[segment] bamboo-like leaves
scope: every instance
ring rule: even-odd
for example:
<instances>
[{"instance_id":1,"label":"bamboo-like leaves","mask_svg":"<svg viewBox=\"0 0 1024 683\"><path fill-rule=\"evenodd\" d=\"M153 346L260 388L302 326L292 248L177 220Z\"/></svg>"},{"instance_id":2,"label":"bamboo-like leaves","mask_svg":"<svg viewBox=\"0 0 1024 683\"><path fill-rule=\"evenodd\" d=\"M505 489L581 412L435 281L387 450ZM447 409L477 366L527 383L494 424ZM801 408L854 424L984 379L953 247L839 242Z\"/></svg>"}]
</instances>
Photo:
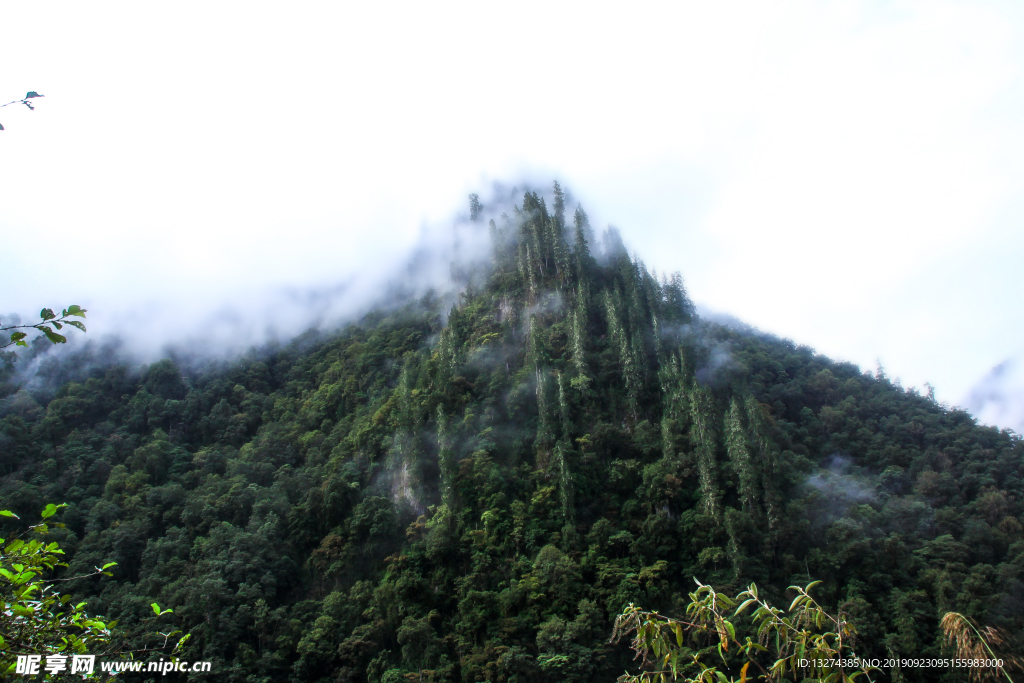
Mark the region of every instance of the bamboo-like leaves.
<instances>
[{"instance_id":1,"label":"bamboo-like leaves","mask_svg":"<svg viewBox=\"0 0 1024 683\"><path fill-rule=\"evenodd\" d=\"M619 683L646 683L650 681L684 681L688 683L703 683L714 681L746 683L752 664L760 673L758 677L774 683L802 678L814 679L823 683L870 678L871 667L853 671L820 663L857 658L847 639L856 632L842 614L834 616L825 611L809 593L821 582L789 587L798 594L785 612L762 600L754 583L734 598L694 579L698 587L689 596L685 620L664 617L656 612L645 612L632 604L616 621L613 641L635 632L631 645L643 670L636 674L625 673ZM740 642L735 625L725 615L730 609L734 618L752 607L756 607L750 616L756 631L756 640L746 634ZM722 663L721 670L701 662L701 640L708 637L717 641L713 648ZM699 653L691 655L692 662L680 666L688 634Z\"/></svg>"}]
</instances>

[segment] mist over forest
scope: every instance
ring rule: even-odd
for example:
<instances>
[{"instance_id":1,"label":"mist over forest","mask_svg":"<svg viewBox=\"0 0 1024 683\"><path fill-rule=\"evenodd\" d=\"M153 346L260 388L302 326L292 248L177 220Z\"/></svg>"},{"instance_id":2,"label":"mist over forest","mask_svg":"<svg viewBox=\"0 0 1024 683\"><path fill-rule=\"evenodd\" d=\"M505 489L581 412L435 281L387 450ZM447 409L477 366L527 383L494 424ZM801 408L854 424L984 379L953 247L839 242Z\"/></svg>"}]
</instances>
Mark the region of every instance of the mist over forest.
<instances>
[{"instance_id":1,"label":"mist over forest","mask_svg":"<svg viewBox=\"0 0 1024 683\"><path fill-rule=\"evenodd\" d=\"M117 622L121 644L141 647L168 623L191 635L180 656L213 662L212 673L189 673L188 680L498 683L612 681L641 665L626 641L612 639L614 621L630 604L676 616L685 614L696 580L735 594L754 582L775 605L789 605L788 586L820 581L815 597L857 627L851 645L862 658L949 657L941 620L952 611L1005 635L1000 656L1024 656L1024 444L1016 433L980 424L971 414L889 377L881 366L868 371L726 317L699 312L680 272L656 272L628 250L618 229L593 225L584 207L557 184L521 184L474 196L451 229L425 235L413 255L393 268L373 262L363 276L320 290L255 300L247 310L214 314L209 327L165 345L158 335L143 344L75 332L64 349L39 338L16 354L4 350L0 399L0 501L25 520L50 503L67 503L50 535L66 550L67 577L113 561L112 576L73 580L66 588L93 613ZM897 666L876 674L876 681L961 680L962 671ZM680 646L688 657L715 649L698 638ZM154 615L153 602L173 609L173 616ZM20 523L3 517L5 537Z\"/></svg>"}]
</instances>

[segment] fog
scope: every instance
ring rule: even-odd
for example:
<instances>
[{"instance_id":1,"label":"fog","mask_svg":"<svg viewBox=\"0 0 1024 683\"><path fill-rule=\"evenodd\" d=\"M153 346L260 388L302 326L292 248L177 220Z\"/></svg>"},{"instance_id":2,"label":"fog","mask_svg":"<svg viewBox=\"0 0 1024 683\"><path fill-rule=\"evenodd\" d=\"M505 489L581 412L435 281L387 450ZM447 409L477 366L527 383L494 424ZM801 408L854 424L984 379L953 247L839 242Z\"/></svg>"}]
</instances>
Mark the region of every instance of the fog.
<instances>
[{"instance_id":1,"label":"fog","mask_svg":"<svg viewBox=\"0 0 1024 683\"><path fill-rule=\"evenodd\" d=\"M495 181L546 188L556 178L581 201L598 233L611 223L646 264L660 272L680 270L697 304L867 368L879 361L906 386L935 385L937 399L969 408L984 421L1024 431L1023 378L1018 371L989 376L995 367L1019 368L1024 360L1022 234L1021 9L1001 2L795 2L605 7L594 3L490 5L310 5L283 9L251 3L179 3L167 8L134 4L15 3L6 8L0 51L4 102L38 90L37 109L0 108L0 231L1 313L29 314L74 303L89 309L89 340L120 333L134 354L153 358L172 345L224 356L316 326L333 327L387 298L387 283L410 281L404 269L417 248L433 254L414 287L445 281L454 232L471 191L489 197Z\"/></svg>"}]
</instances>

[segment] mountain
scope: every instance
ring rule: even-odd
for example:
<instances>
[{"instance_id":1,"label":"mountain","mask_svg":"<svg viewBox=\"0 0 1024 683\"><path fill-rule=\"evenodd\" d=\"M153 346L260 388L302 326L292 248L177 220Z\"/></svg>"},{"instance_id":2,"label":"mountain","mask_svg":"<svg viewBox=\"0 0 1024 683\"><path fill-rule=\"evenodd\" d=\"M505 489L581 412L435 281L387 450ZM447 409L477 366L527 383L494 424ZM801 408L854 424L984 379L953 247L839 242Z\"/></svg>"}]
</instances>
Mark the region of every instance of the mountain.
<instances>
[{"instance_id":1,"label":"mountain","mask_svg":"<svg viewBox=\"0 0 1024 683\"><path fill-rule=\"evenodd\" d=\"M699 319L678 274L659 278L627 254L617 233L606 231L601 251L581 207L569 219L558 184L547 197L528 190L508 215L496 216L473 195L466 234L490 235L489 258L452 266L457 302L433 291L375 311L335 334L308 332L283 348L254 351L233 362L203 367L164 359L140 369L83 357L49 367L56 391L11 384L0 406L0 494L6 507L30 517L48 502L67 502L59 537L73 570L118 561L114 578L73 583L69 588L133 635L165 629L148 604L173 607L176 626L193 634L185 659L213 661L209 681L611 681L634 663L626 645L609 643L614 618L630 602L670 614L682 612L695 579L733 590L755 581L775 603L787 604L785 587L819 578L818 598L856 623L861 656L932 657L942 652L938 620L951 609L1008 632L1007 654L1021 653L1024 628L1024 446L1017 435L984 426L886 378L752 329ZM938 680L946 671L905 667L880 679Z\"/></svg>"}]
</instances>

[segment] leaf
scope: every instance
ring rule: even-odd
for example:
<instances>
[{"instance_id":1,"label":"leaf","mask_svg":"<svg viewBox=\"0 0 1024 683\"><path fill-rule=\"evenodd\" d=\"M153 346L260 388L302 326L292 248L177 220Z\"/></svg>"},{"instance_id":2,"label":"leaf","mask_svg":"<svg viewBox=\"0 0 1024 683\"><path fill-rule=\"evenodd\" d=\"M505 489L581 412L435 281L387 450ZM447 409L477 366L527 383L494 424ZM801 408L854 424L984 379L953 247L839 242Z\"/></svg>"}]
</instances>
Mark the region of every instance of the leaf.
<instances>
[{"instance_id":1,"label":"leaf","mask_svg":"<svg viewBox=\"0 0 1024 683\"><path fill-rule=\"evenodd\" d=\"M101 570L105 570L109 568L109 567L116 566L118 562L109 562L102 566Z\"/></svg>"},{"instance_id":2,"label":"leaf","mask_svg":"<svg viewBox=\"0 0 1024 683\"><path fill-rule=\"evenodd\" d=\"M50 320L56 317L56 316L52 310L53 309L45 308L40 311L40 318L45 321Z\"/></svg>"},{"instance_id":3,"label":"leaf","mask_svg":"<svg viewBox=\"0 0 1024 683\"><path fill-rule=\"evenodd\" d=\"M17 342L25 338L28 334L18 331L20 332L15 332L11 334L10 338L12 342Z\"/></svg>"},{"instance_id":4,"label":"leaf","mask_svg":"<svg viewBox=\"0 0 1024 683\"><path fill-rule=\"evenodd\" d=\"M31 99L40 97L44 97L45 96L39 94L35 91L29 91L26 95L24 99Z\"/></svg>"},{"instance_id":5,"label":"leaf","mask_svg":"<svg viewBox=\"0 0 1024 683\"><path fill-rule=\"evenodd\" d=\"M66 320L65 323L69 325L73 326L81 330L81 331L86 332L86 328L83 323L73 320Z\"/></svg>"},{"instance_id":6,"label":"leaf","mask_svg":"<svg viewBox=\"0 0 1024 683\"><path fill-rule=\"evenodd\" d=\"M158 616L161 614L160 608L156 602L150 604L155 614Z\"/></svg>"},{"instance_id":7,"label":"leaf","mask_svg":"<svg viewBox=\"0 0 1024 683\"><path fill-rule=\"evenodd\" d=\"M7 517L11 517L17 519L21 519L16 515L8 510L0 510L0 516Z\"/></svg>"},{"instance_id":8,"label":"leaf","mask_svg":"<svg viewBox=\"0 0 1024 683\"><path fill-rule=\"evenodd\" d=\"M62 326L60 322L57 322L56 320L51 323L51 324L56 327L57 330L62 329Z\"/></svg>"},{"instance_id":9,"label":"leaf","mask_svg":"<svg viewBox=\"0 0 1024 683\"><path fill-rule=\"evenodd\" d=\"M184 635L178 642L174 649L175 653L182 648L186 642L190 639L191 633Z\"/></svg>"},{"instance_id":10,"label":"leaf","mask_svg":"<svg viewBox=\"0 0 1024 683\"><path fill-rule=\"evenodd\" d=\"M734 616L739 614L745 610L747 606L757 601L752 598L744 601L737 609L734 614Z\"/></svg>"},{"instance_id":11,"label":"leaf","mask_svg":"<svg viewBox=\"0 0 1024 683\"><path fill-rule=\"evenodd\" d=\"M66 343L66 337L55 332L44 326L41 325L36 328L44 333L49 340L53 343Z\"/></svg>"},{"instance_id":12,"label":"leaf","mask_svg":"<svg viewBox=\"0 0 1024 683\"><path fill-rule=\"evenodd\" d=\"M71 316L76 316L85 318L86 309L82 309L79 305L72 305L68 307L66 315Z\"/></svg>"},{"instance_id":13,"label":"leaf","mask_svg":"<svg viewBox=\"0 0 1024 683\"><path fill-rule=\"evenodd\" d=\"M56 514L58 508L55 504L51 503L46 506L46 507L41 513L42 518L46 519Z\"/></svg>"}]
</instances>

